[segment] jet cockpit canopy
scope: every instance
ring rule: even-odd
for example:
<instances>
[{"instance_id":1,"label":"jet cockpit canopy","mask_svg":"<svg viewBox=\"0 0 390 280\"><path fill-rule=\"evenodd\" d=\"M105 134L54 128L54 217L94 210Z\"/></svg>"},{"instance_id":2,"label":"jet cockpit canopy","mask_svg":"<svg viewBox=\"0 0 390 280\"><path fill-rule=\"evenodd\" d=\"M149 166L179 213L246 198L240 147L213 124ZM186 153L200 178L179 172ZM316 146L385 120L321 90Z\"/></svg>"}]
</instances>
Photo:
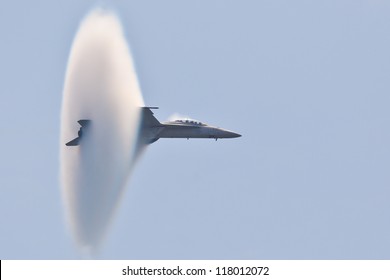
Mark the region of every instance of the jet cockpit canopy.
<instances>
[{"instance_id":1,"label":"jet cockpit canopy","mask_svg":"<svg viewBox=\"0 0 390 280\"><path fill-rule=\"evenodd\" d=\"M177 120L176 120L173 122L180 123L194 125L198 125L200 126L207 125L203 123L202 122L190 119L179 119Z\"/></svg>"}]
</instances>

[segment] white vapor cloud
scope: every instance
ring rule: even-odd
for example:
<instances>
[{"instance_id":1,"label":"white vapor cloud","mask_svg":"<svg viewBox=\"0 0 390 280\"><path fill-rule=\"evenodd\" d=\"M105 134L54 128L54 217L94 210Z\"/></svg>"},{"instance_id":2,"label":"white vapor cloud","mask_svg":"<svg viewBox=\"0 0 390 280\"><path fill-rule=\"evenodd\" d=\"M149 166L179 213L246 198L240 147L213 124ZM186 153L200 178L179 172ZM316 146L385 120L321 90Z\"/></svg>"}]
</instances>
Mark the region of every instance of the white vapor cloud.
<instances>
[{"instance_id":1,"label":"white vapor cloud","mask_svg":"<svg viewBox=\"0 0 390 280\"><path fill-rule=\"evenodd\" d=\"M196 121L200 122L200 121L190 117L189 116L177 113L173 113L175 114L170 115L167 120L168 121L183 120L187 120Z\"/></svg>"},{"instance_id":2,"label":"white vapor cloud","mask_svg":"<svg viewBox=\"0 0 390 280\"><path fill-rule=\"evenodd\" d=\"M144 105L130 53L118 18L111 12L99 9L91 12L82 22L73 43L68 63L63 93L60 146L62 192L67 220L72 233L80 247L86 251L93 251L97 248L109 225L119 201L136 154L140 114L139 107ZM87 133L83 130L84 134L80 146L70 147L64 145L76 137L80 126L77 121L81 119L88 119L92 121Z\"/></svg>"},{"instance_id":3,"label":"white vapor cloud","mask_svg":"<svg viewBox=\"0 0 390 280\"><path fill-rule=\"evenodd\" d=\"M174 113L168 117L167 121L172 121L180 119L190 119L189 117L178 113Z\"/></svg>"}]
</instances>

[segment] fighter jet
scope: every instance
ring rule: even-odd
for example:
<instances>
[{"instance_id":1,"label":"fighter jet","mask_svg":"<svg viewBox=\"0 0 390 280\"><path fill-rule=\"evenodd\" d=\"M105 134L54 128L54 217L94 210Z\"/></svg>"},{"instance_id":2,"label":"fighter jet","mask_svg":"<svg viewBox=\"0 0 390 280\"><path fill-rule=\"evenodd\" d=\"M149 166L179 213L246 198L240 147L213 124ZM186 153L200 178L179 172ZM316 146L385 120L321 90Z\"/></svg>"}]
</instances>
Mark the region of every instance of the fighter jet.
<instances>
[{"instance_id":1,"label":"fighter jet","mask_svg":"<svg viewBox=\"0 0 390 280\"><path fill-rule=\"evenodd\" d=\"M216 140L220 138L233 138L240 137L240 134L220 128L208 125L198 121L187 119L180 119L161 123L155 118L151 109L158 109L158 107L141 107L142 121L140 128L140 143L149 144L156 142L159 138L184 138L188 139L193 138L210 138ZM83 129L87 130L91 120L79 120L78 122L81 126L81 127L78 133L78 137L65 144L68 146L78 146L81 141L83 133Z\"/></svg>"},{"instance_id":2,"label":"fighter jet","mask_svg":"<svg viewBox=\"0 0 390 280\"><path fill-rule=\"evenodd\" d=\"M242 135L231 131L216 127L214 127L198 121L187 119L180 119L161 123L155 118L151 109L158 109L158 107L142 107L142 115L141 140L146 144L150 144L161 138L210 138L216 140L220 138L234 138L239 137Z\"/></svg>"}]
</instances>

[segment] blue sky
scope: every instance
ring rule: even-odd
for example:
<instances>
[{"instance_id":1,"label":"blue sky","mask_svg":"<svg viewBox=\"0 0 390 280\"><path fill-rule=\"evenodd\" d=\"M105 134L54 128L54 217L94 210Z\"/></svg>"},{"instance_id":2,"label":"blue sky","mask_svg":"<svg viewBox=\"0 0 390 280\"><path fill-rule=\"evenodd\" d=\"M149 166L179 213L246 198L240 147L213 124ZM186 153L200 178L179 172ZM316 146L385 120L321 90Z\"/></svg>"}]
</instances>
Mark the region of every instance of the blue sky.
<instances>
[{"instance_id":1,"label":"blue sky","mask_svg":"<svg viewBox=\"0 0 390 280\"><path fill-rule=\"evenodd\" d=\"M115 220L98 257L111 259L388 259L390 250L390 190L389 106L390 42L390 4L386 1L118 1L103 3L118 12L132 50L145 102L148 106L160 106L155 116L163 121L176 112L241 133L243 138L223 141L161 139L150 146L134 170ZM80 22L87 12L98 4L94 1L6 1L0 10L0 77L0 132L0 210L3 214L0 230L0 259L71 259L80 257L64 224L59 182L59 132L62 91L68 56L73 38Z\"/></svg>"}]
</instances>

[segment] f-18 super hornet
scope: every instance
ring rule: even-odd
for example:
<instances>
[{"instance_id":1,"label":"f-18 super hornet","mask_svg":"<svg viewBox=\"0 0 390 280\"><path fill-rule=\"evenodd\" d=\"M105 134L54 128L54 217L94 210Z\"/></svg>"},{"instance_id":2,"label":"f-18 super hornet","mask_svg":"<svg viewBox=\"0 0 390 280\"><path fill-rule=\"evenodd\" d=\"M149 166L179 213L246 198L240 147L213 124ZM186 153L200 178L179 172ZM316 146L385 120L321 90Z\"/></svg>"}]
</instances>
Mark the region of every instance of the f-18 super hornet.
<instances>
[{"instance_id":1,"label":"f-18 super hornet","mask_svg":"<svg viewBox=\"0 0 390 280\"><path fill-rule=\"evenodd\" d=\"M158 107L142 107L141 109L142 117L140 129L140 142L146 144L151 144L161 138L210 138L216 140L220 138L233 138L240 137L240 134L220 128L208 125L198 121L187 119L180 119L172 121L160 122L155 118L151 109L158 109ZM78 122L81 126L81 127L78 133L78 137L65 144L68 146L79 146L84 130L87 130L91 120L79 120Z\"/></svg>"},{"instance_id":2,"label":"f-18 super hornet","mask_svg":"<svg viewBox=\"0 0 390 280\"><path fill-rule=\"evenodd\" d=\"M150 144L161 138L211 138L216 140L220 138L231 138L240 137L241 135L237 133L220 128L211 126L201 122L187 119L182 119L160 123L154 116L151 109L158 109L158 107L142 107L142 120L141 133L142 141L146 144Z\"/></svg>"}]
</instances>

